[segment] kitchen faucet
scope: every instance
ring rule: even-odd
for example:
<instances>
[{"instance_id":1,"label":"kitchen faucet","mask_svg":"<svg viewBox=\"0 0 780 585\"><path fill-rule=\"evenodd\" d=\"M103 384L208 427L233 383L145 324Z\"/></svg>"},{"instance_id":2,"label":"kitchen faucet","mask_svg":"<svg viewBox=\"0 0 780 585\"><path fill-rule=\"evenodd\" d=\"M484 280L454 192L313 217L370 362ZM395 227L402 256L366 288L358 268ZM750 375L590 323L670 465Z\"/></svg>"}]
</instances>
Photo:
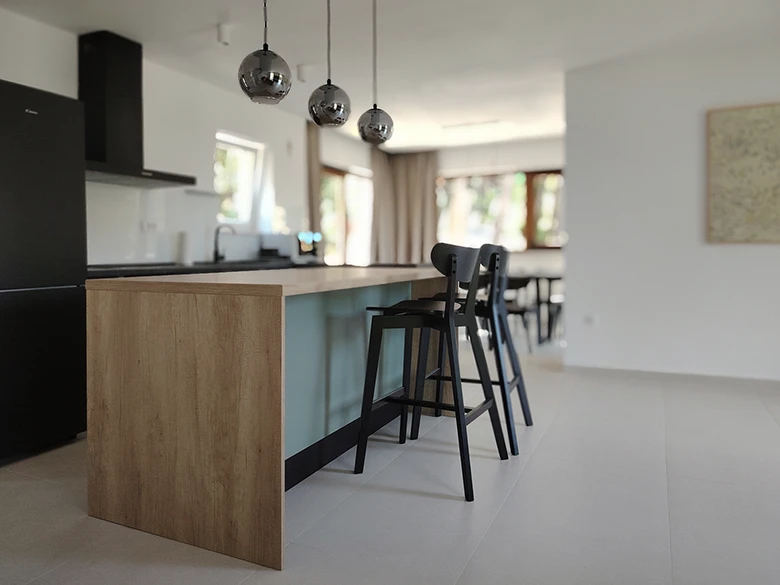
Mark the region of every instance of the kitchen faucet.
<instances>
[{"instance_id":1,"label":"kitchen faucet","mask_svg":"<svg viewBox=\"0 0 780 585\"><path fill-rule=\"evenodd\" d=\"M214 240L213 261L215 264L225 259L225 254L220 253L219 244L219 236L223 228L227 228L231 231L233 235L236 235L236 231L232 226L228 225L218 225L214 233Z\"/></svg>"}]
</instances>

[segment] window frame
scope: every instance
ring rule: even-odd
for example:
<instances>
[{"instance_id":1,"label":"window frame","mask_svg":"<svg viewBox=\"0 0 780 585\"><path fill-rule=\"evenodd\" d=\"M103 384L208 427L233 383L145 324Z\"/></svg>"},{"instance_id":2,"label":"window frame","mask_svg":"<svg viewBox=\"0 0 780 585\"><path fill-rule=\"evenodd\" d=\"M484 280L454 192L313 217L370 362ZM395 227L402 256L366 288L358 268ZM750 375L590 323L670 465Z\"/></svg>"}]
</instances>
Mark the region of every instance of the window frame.
<instances>
[{"instance_id":1,"label":"window frame","mask_svg":"<svg viewBox=\"0 0 780 585\"><path fill-rule=\"evenodd\" d=\"M535 234L536 220L536 191L534 188L534 184L536 177L541 175L558 174L564 177L564 169L550 169L552 170L530 171L514 171L524 173L526 177L526 224L524 230L524 235L528 243L527 250L561 250L562 246L556 246L540 245L536 240Z\"/></svg>"},{"instance_id":2,"label":"window frame","mask_svg":"<svg viewBox=\"0 0 780 585\"><path fill-rule=\"evenodd\" d=\"M536 194L533 186L535 178L541 175L558 174L565 178L564 169L559 168L546 170L528 171L520 169L497 172L480 172L440 175L440 177L446 180L457 179L467 179L475 177L490 178L494 178L506 175L522 173L526 176L526 223L523 230L523 234L528 245L524 251L535 250L563 250L562 246L552 246L542 245L537 242L535 237L536 215Z\"/></svg>"}]
</instances>

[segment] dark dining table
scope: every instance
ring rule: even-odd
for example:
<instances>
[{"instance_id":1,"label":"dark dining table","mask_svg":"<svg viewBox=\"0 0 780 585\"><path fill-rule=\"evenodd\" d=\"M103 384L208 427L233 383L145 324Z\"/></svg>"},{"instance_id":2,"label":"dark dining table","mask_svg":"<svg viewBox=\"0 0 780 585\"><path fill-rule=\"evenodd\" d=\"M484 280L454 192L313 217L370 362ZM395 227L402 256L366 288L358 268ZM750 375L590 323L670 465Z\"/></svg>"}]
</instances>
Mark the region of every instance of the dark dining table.
<instances>
[{"instance_id":1,"label":"dark dining table","mask_svg":"<svg viewBox=\"0 0 780 585\"><path fill-rule=\"evenodd\" d=\"M520 272L507 275L507 291L511 290L518 291L532 284L535 286L535 298L537 329L537 338L540 345L550 340L552 333L552 321L550 317L550 299L553 282L562 281L564 276L560 273L546 272ZM545 308L547 320L547 331L545 332L542 325L542 309ZM543 282L546 282L546 287L541 286Z\"/></svg>"}]
</instances>

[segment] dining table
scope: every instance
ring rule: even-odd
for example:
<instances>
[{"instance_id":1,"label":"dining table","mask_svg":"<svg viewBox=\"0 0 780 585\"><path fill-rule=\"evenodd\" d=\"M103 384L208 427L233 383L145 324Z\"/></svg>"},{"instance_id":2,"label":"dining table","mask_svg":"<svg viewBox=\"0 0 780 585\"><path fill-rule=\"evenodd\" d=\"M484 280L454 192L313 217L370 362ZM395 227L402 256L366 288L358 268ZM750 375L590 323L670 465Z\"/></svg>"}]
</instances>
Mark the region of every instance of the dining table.
<instances>
[{"instance_id":1,"label":"dining table","mask_svg":"<svg viewBox=\"0 0 780 585\"><path fill-rule=\"evenodd\" d=\"M537 329L537 340L539 345L548 342L552 337L552 321L550 313L550 300L553 283L563 281L563 273L543 271L520 271L507 274L507 291L518 291L528 286L533 286L535 290L535 302ZM542 309L546 310L546 332L542 322Z\"/></svg>"}]
</instances>

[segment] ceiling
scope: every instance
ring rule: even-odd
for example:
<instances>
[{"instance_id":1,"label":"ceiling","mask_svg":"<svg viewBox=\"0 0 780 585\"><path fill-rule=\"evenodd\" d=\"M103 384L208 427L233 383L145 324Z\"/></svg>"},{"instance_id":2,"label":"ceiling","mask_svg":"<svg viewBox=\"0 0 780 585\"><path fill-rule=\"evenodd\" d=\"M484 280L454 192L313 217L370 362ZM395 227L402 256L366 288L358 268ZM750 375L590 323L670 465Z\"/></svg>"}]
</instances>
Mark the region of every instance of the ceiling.
<instances>
[{"instance_id":1,"label":"ceiling","mask_svg":"<svg viewBox=\"0 0 780 585\"><path fill-rule=\"evenodd\" d=\"M744 36L775 27L780 20L780 2L771 0L379 0L379 105L396 120L396 134L387 146L393 149L416 149L557 135L565 132L564 95L564 71L684 40ZM0 0L0 6L76 33L108 29L143 43L146 58L239 93L236 69L244 56L262 45L262 0ZM295 72L296 65L305 65L306 83L295 82L291 94L278 107L305 117L308 96L325 78L325 0L269 0L270 47L285 57ZM356 117L371 105L371 0L333 0L333 81L350 93L354 115L344 130L356 134ZM217 44L216 23L231 23L231 44L227 47Z\"/></svg>"}]
</instances>

